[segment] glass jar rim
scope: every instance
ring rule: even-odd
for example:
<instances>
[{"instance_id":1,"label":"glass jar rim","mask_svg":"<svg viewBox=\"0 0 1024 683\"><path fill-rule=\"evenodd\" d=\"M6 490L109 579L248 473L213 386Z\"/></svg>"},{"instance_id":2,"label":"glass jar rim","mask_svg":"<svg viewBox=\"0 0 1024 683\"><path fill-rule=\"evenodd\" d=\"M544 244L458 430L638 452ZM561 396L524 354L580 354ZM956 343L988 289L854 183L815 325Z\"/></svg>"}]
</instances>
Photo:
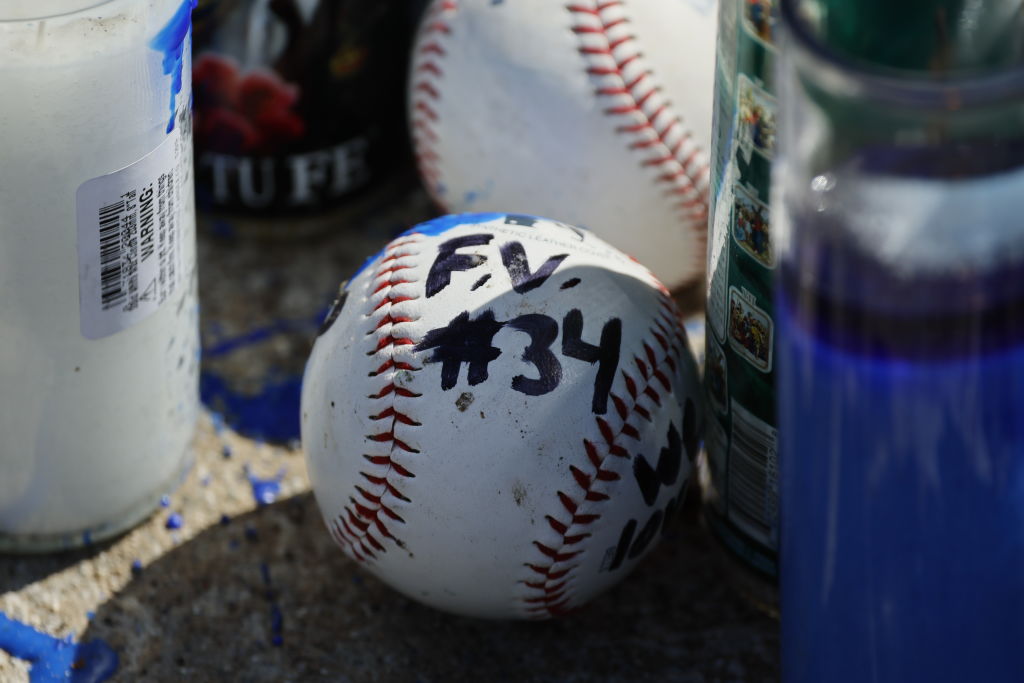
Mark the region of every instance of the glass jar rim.
<instances>
[{"instance_id":1,"label":"glass jar rim","mask_svg":"<svg viewBox=\"0 0 1024 683\"><path fill-rule=\"evenodd\" d=\"M960 109L997 104L1012 100L1024 101L1024 64L982 71L958 73L943 78L913 71L896 69L856 60L830 47L817 36L800 15L800 5L805 0L779 0L779 17L784 32L799 51L812 61L822 78L849 89L865 97L903 106L926 108Z\"/></svg>"},{"instance_id":2,"label":"glass jar rim","mask_svg":"<svg viewBox=\"0 0 1024 683\"><path fill-rule=\"evenodd\" d=\"M5 12L0 2L0 25L4 24L27 23L74 16L114 2L114 0L37 0L32 5L32 9L13 13L9 10Z\"/></svg>"}]
</instances>

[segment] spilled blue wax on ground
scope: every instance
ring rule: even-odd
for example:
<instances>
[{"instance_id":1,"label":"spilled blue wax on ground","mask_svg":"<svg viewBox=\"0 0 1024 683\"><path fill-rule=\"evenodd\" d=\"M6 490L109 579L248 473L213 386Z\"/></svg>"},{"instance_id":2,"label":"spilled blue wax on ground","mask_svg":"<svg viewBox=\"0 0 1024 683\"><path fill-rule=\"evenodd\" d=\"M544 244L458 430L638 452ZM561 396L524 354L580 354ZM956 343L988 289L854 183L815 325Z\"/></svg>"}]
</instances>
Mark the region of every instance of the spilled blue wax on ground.
<instances>
[{"instance_id":1,"label":"spilled blue wax on ground","mask_svg":"<svg viewBox=\"0 0 1024 683\"><path fill-rule=\"evenodd\" d=\"M174 130L176 110L176 99L182 88L184 51L186 46L186 39L191 28L191 20L192 10L196 7L198 0L185 0L166 25L150 43L150 48L163 53L163 73L172 77L170 100L170 119L166 132L169 133Z\"/></svg>"},{"instance_id":2,"label":"spilled blue wax on ground","mask_svg":"<svg viewBox=\"0 0 1024 683\"><path fill-rule=\"evenodd\" d=\"M504 219L506 214L500 213L467 213L442 216L420 224L406 231L401 235L421 234L429 236L437 236L461 225L473 225L491 221Z\"/></svg>"},{"instance_id":3,"label":"spilled blue wax on ground","mask_svg":"<svg viewBox=\"0 0 1024 683\"><path fill-rule=\"evenodd\" d=\"M232 389L224 379L205 370L200 376L200 391L203 402L215 410L222 412L226 422L239 433L251 436L259 436L273 442L285 443L300 438L300 409L302 378L297 376L278 381L265 382L261 394L251 395L242 394Z\"/></svg>"},{"instance_id":4,"label":"spilled blue wax on ground","mask_svg":"<svg viewBox=\"0 0 1024 683\"><path fill-rule=\"evenodd\" d=\"M30 663L30 683L97 683L107 680L116 673L119 663L117 653L103 641L97 640L79 644L74 642L70 636L64 639L58 639L12 619L0 611L0 648L14 657Z\"/></svg>"},{"instance_id":5,"label":"spilled blue wax on ground","mask_svg":"<svg viewBox=\"0 0 1024 683\"><path fill-rule=\"evenodd\" d=\"M270 573L269 566L265 563L261 563L260 570L266 590L265 595L270 604L271 628L271 643L276 647L280 647L283 643L283 615L276 600L276 591L273 586Z\"/></svg>"},{"instance_id":6,"label":"spilled blue wax on ground","mask_svg":"<svg viewBox=\"0 0 1024 683\"><path fill-rule=\"evenodd\" d=\"M165 524L166 529L171 530L177 530L181 529L184 523L182 515L176 512L169 515Z\"/></svg>"},{"instance_id":7,"label":"spilled blue wax on ground","mask_svg":"<svg viewBox=\"0 0 1024 683\"><path fill-rule=\"evenodd\" d=\"M203 403L213 411L214 428L220 434L225 423L241 434L278 443L287 443L300 438L300 411L302 378L301 374L279 378L268 377L258 394L249 394L236 391L226 379L215 373L204 369L200 376L200 393ZM214 359L265 341L280 333L318 329L328 311L328 306L307 319L278 321L236 337L220 341L203 349L203 358ZM230 458L230 447L221 454Z\"/></svg>"},{"instance_id":8,"label":"spilled blue wax on ground","mask_svg":"<svg viewBox=\"0 0 1024 683\"><path fill-rule=\"evenodd\" d=\"M254 499L259 506L266 505L274 502L279 494L281 489L281 484L287 471L282 467L272 479L262 479L257 477L252 474L250 469L247 464L245 471L251 485Z\"/></svg>"}]
</instances>

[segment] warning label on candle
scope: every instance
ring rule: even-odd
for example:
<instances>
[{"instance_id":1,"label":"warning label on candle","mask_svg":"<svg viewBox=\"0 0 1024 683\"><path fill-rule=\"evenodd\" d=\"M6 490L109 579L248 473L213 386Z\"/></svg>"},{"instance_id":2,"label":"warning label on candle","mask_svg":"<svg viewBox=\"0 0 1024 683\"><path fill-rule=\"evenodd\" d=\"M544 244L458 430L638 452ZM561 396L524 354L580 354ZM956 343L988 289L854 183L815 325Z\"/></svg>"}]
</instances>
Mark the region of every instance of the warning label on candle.
<instances>
[{"instance_id":1,"label":"warning label on candle","mask_svg":"<svg viewBox=\"0 0 1024 683\"><path fill-rule=\"evenodd\" d=\"M169 299L186 275L182 270L182 240L185 230L188 171L186 164L189 157L179 130L175 129L159 147L142 159L119 171L87 181L77 191L77 207L81 332L86 338L100 339L132 326L155 312Z\"/></svg>"}]
</instances>

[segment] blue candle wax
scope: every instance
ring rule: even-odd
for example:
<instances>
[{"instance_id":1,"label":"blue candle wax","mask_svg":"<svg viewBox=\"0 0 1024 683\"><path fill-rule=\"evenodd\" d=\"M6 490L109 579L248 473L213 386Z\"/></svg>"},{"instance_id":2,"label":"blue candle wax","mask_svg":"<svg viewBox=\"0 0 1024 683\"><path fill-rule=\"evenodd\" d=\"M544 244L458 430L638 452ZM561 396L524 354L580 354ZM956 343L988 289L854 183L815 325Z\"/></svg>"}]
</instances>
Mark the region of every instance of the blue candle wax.
<instances>
[{"instance_id":1,"label":"blue candle wax","mask_svg":"<svg viewBox=\"0 0 1024 683\"><path fill-rule=\"evenodd\" d=\"M1024 680L1024 192L1024 173L997 166L966 179L950 177L942 158L933 159L913 178L906 171L928 159L911 159L893 174L877 173L878 156L857 161L856 180L846 184L842 173L814 181L822 195L788 211L777 289L780 436L783 672L786 683L954 682L1019 683Z\"/></svg>"}]
</instances>

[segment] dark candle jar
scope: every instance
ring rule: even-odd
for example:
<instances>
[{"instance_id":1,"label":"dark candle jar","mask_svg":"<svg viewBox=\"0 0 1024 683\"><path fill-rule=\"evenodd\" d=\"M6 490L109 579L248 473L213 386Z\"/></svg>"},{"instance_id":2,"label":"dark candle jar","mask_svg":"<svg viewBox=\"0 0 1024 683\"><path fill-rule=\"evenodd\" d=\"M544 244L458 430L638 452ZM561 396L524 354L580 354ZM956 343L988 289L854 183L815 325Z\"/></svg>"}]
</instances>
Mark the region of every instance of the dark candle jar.
<instances>
[{"instance_id":1,"label":"dark candle jar","mask_svg":"<svg viewBox=\"0 0 1024 683\"><path fill-rule=\"evenodd\" d=\"M423 3L398 0L201 0L195 14L195 108L196 178L200 229L220 235L285 240L334 233L358 222L358 216L415 179L405 125L404 93L407 61L415 23Z\"/></svg>"},{"instance_id":2,"label":"dark candle jar","mask_svg":"<svg viewBox=\"0 0 1024 683\"><path fill-rule=\"evenodd\" d=\"M776 294L780 452L780 581L784 680L788 682L1021 681L1024 660L1024 336L1024 66L1011 60L916 69L902 56L898 69L831 44L819 2L780 0L779 149L774 168L772 214L777 257ZM934 48L946 39L923 40Z\"/></svg>"}]
</instances>

